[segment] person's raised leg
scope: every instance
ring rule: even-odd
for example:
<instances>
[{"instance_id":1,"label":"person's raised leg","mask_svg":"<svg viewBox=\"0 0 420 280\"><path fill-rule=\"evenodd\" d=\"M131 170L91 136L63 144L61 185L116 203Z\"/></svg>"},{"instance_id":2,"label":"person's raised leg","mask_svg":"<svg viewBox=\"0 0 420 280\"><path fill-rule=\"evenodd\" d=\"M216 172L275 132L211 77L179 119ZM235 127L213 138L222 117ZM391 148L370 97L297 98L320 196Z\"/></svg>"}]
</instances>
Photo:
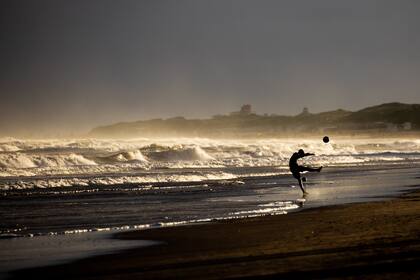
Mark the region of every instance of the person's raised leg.
<instances>
[{"instance_id":1,"label":"person's raised leg","mask_svg":"<svg viewBox=\"0 0 420 280\"><path fill-rule=\"evenodd\" d=\"M301 172L305 171L312 172L320 172L322 170L322 166L318 168L313 168L305 166L300 166L299 171Z\"/></svg>"}]
</instances>

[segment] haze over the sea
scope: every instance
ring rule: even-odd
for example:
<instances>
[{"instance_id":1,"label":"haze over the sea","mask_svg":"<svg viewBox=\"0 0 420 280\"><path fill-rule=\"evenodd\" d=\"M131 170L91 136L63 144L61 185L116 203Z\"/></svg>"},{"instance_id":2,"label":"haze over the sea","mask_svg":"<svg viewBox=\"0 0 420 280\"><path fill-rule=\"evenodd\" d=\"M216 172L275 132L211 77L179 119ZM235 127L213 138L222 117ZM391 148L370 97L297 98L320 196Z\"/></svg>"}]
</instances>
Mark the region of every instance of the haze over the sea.
<instances>
[{"instance_id":1,"label":"haze over the sea","mask_svg":"<svg viewBox=\"0 0 420 280\"><path fill-rule=\"evenodd\" d=\"M233 111L242 104L252 104L257 113L298 114L305 106L314 112L338 109L357 110L370 106L390 102L419 103L420 39L420 2L407 0L400 1L374 0L340 1L331 0L309 1L256 1L238 0L216 1L116 1L104 0L80 1L25 1L3 1L0 11L1 64L0 75L0 136L56 135L85 132L98 125L158 117L167 118L181 115L190 118L204 118L217 114Z\"/></svg>"}]
</instances>

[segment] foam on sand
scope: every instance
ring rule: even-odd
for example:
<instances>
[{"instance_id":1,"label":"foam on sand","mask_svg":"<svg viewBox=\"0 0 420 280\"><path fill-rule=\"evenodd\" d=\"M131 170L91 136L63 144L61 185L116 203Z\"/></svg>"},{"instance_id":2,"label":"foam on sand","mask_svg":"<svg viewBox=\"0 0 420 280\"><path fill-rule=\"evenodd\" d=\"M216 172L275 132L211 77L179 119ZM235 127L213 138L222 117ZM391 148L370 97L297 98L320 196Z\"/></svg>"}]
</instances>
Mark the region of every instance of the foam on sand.
<instances>
[{"instance_id":1,"label":"foam on sand","mask_svg":"<svg viewBox=\"0 0 420 280\"><path fill-rule=\"evenodd\" d=\"M273 202L265 204L258 205L259 207L260 208L242 211L241 211L230 213L230 215L268 215L287 214L288 209L289 210L299 209L299 205L291 201L276 201L278 202Z\"/></svg>"},{"instance_id":2,"label":"foam on sand","mask_svg":"<svg viewBox=\"0 0 420 280\"><path fill-rule=\"evenodd\" d=\"M237 178L237 175L220 171L213 171L209 172L202 172L190 174L176 174L168 173L156 174L154 173L137 176L97 176L90 178L77 178L79 177L59 178L31 179L27 180L20 179L16 180L10 180L0 184L0 190L15 190L32 189L55 188L63 187L82 186L89 187L106 186L136 184L164 183L173 182L189 182L193 183L196 182L220 180L228 180ZM144 186L144 188L149 188L149 186Z\"/></svg>"}]
</instances>

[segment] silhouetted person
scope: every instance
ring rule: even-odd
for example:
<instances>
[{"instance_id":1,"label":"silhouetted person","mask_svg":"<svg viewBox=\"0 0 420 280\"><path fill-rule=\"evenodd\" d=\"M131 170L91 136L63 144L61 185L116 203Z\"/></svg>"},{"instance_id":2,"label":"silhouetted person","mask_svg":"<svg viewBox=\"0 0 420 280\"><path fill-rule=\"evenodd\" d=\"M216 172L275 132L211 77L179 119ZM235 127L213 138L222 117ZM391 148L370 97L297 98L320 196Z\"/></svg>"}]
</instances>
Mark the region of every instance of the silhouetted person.
<instances>
[{"instance_id":1,"label":"silhouetted person","mask_svg":"<svg viewBox=\"0 0 420 280\"><path fill-rule=\"evenodd\" d=\"M300 166L297 162L297 160L306 156L316 155L315 154L309 153L305 153L304 150L300 149L299 151L294 153L291 157L289 161L289 164L290 170L294 177L298 180L300 188L305 195L307 193L304 188L303 185L302 178L300 173L305 171L312 172L320 172L322 168L322 166L318 168L313 168L304 166Z\"/></svg>"}]
</instances>

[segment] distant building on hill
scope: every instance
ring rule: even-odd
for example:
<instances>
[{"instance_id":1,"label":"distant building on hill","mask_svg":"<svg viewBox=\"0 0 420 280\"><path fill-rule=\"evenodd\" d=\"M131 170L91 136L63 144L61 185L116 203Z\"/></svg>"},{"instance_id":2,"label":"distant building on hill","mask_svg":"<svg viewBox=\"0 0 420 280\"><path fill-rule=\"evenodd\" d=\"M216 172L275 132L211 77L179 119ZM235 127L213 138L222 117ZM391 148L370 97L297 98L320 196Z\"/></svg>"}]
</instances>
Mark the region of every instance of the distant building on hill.
<instances>
[{"instance_id":1,"label":"distant building on hill","mask_svg":"<svg viewBox=\"0 0 420 280\"><path fill-rule=\"evenodd\" d=\"M240 111L238 111L230 113L230 115L235 116L247 116L253 114L252 110L252 106L250 104L246 104L241 107Z\"/></svg>"},{"instance_id":2,"label":"distant building on hill","mask_svg":"<svg viewBox=\"0 0 420 280\"><path fill-rule=\"evenodd\" d=\"M301 113L297 115L299 116L306 117L304 116L309 116L310 114L310 113L307 107L304 107Z\"/></svg>"},{"instance_id":3,"label":"distant building on hill","mask_svg":"<svg viewBox=\"0 0 420 280\"><path fill-rule=\"evenodd\" d=\"M242 106L240 112L238 112L242 115L248 115L252 113L252 108L250 104L246 104Z\"/></svg>"}]
</instances>

